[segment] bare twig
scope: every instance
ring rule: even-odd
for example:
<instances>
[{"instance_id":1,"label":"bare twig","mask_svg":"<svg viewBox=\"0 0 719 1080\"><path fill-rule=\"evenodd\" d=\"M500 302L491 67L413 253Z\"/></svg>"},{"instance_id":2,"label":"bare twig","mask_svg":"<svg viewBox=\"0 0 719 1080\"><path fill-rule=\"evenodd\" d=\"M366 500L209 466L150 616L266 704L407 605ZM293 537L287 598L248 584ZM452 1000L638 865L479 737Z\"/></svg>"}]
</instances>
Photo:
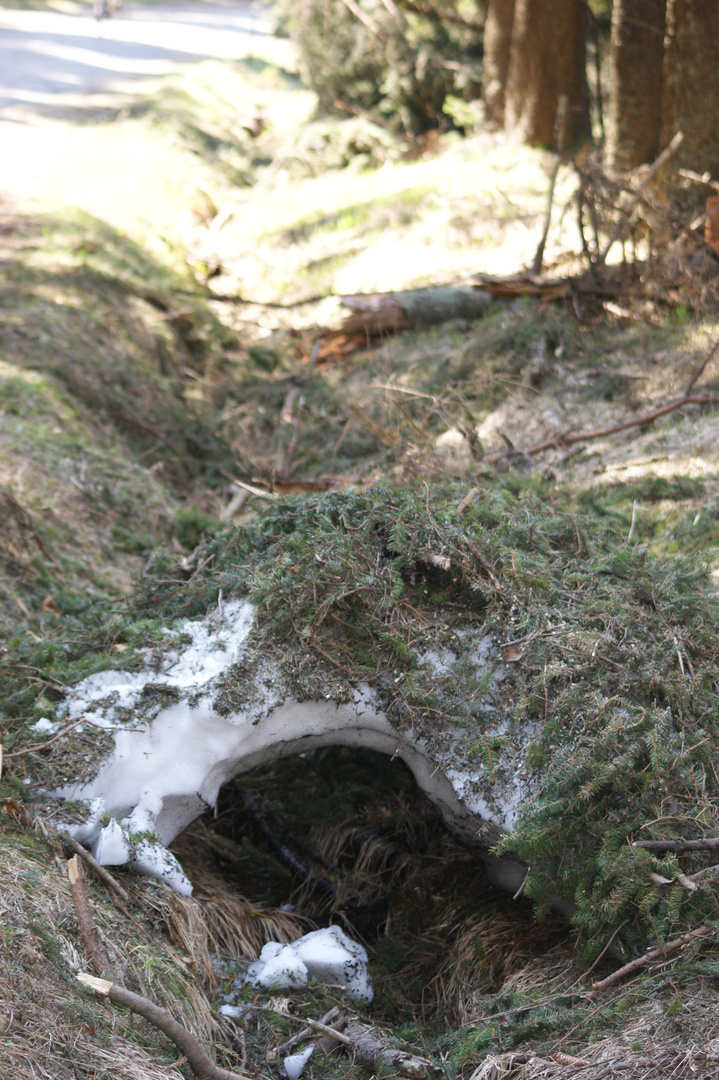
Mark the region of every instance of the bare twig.
<instances>
[{"instance_id":1,"label":"bare twig","mask_svg":"<svg viewBox=\"0 0 719 1080\"><path fill-rule=\"evenodd\" d=\"M80 973L77 977L80 982L97 993L108 997L117 1004L128 1008L142 1016L171 1039L184 1056L198 1080L248 1080L243 1074L228 1071L215 1065L201 1047L195 1037L174 1019L169 1012L143 996L136 994L117 984L104 979L95 978L87 973Z\"/></svg>"},{"instance_id":2,"label":"bare twig","mask_svg":"<svg viewBox=\"0 0 719 1080\"><path fill-rule=\"evenodd\" d=\"M278 1056L283 1056L310 1036L314 1030L312 1026L305 1026L297 1033L278 1046L277 1050ZM324 1015L319 1022L323 1024L328 1025L339 1017L341 1011L339 1007L335 1006Z\"/></svg>"},{"instance_id":3,"label":"bare twig","mask_svg":"<svg viewBox=\"0 0 719 1080\"><path fill-rule=\"evenodd\" d=\"M719 349L719 338L712 347L694 371L685 391L685 395L690 394L696 383L703 374L706 368L713 358Z\"/></svg>"},{"instance_id":4,"label":"bare twig","mask_svg":"<svg viewBox=\"0 0 719 1080\"><path fill-rule=\"evenodd\" d=\"M658 171L677 150L683 141L683 132L677 132L669 144L649 168L642 181L620 216L604 248L597 256L596 265L603 265L611 248L623 232L630 216L635 207L641 199L644 192Z\"/></svg>"},{"instance_id":5,"label":"bare twig","mask_svg":"<svg viewBox=\"0 0 719 1080\"><path fill-rule=\"evenodd\" d=\"M678 175L691 180L697 183L703 184L719 192L719 183L712 179L711 175L708 171L703 174L699 174L691 170L685 169L678 169Z\"/></svg>"},{"instance_id":6,"label":"bare twig","mask_svg":"<svg viewBox=\"0 0 719 1080\"><path fill-rule=\"evenodd\" d=\"M475 496L480 490L478 486L476 486L471 488L467 494L463 498L458 505L455 512L457 518L460 518Z\"/></svg>"},{"instance_id":7,"label":"bare twig","mask_svg":"<svg viewBox=\"0 0 719 1080\"><path fill-rule=\"evenodd\" d=\"M490 455L490 458L495 460L508 457L525 455L532 456L549 449L567 447L578 443L591 441L650 423L663 416L691 404L706 406L719 405L719 395L703 396L690 394L675 400L637 418L604 428L576 434L560 434L525 449L513 449Z\"/></svg>"},{"instance_id":8,"label":"bare twig","mask_svg":"<svg viewBox=\"0 0 719 1080\"><path fill-rule=\"evenodd\" d=\"M37 743L20 750L5 753L5 758L8 759L24 755L25 754L44 749L51 744L61 738L80 724L86 721L84 716L77 719L67 726L62 729L51 738L41 743Z\"/></svg>"},{"instance_id":9,"label":"bare twig","mask_svg":"<svg viewBox=\"0 0 719 1080\"><path fill-rule=\"evenodd\" d=\"M42 538L34 526L30 514L14 497L6 487L0 489L0 496L6 500L13 509L21 527L27 530L32 536L46 560L57 567L57 562L49 552Z\"/></svg>"},{"instance_id":10,"label":"bare twig","mask_svg":"<svg viewBox=\"0 0 719 1080\"><path fill-rule=\"evenodd\" d=\"M650 950L642 956L624 965L605 979L593 984L593 994L604 991L623 979L633 975L649 963L655 960L661 960L696 940L715 934L713 927L704 925L684 934L663 946L658 946Z\"/></svg>"},{"instance_id":11,"label":"bare twig","mask_svg":"<svg viewBox=\"0 0 719 1080\"><path fill-rule=\"evenodd\" d=\"M647 850L674 851L692 850L719 849L719 838L703 838L705 839L687 840L659 840L633 841L632 846L636 848L642 848Z\"/></svg>"},{"instance_id":12,"label":"bare twig","mask_svg":"<svg viewBox=\"0 0 719 1080\"><path fill-rule=\"evenodd\" d=\"M694 883L702 881L706 877L712 874L719 872L719 863L705 868L693 874L688 876L688 880Z\"/></svg>"},{"instance_id":13,"label":"bare twig","mask_svg":"<svg viewBox=\"0 0 719 1080\"><path fill-rule=\"evenodd\" d=\"M104 867L100 865L90 852L85 848L73 837L68 834L62 834L62 841L66 844L91 867L97 876L124 901L129 902L130 897L128 893Z\"/></svg>"},{"instance_id":14,"label":"bare twig","mask_svg":"<svg viewBox=\"0 0 719 1080\"><path fill-rule=\"evenodd\" d=\"M275 309L290 310L307 305L318 303L333 296L333 293L327 293L319 294L288 303L250 299L237 294L223 294L210 291L201 294L191 293L184 290L178 290L183 295L198 296L203 299L213 300L247 306L257 306Z\"/></svg>"},{"instance_id":15,"label":"bare twig","mask_svg":"<svg viewBox=\"0 0 719 1080\"><path fill-rule=\"evenodd\" d=\"M78 856L74 855L67 863L68 875L73 902L77 916L81 935L89 956L98 975L109 969L109 963L100 943L99 936L91 911Z\"/></svg>"}]
</instances>

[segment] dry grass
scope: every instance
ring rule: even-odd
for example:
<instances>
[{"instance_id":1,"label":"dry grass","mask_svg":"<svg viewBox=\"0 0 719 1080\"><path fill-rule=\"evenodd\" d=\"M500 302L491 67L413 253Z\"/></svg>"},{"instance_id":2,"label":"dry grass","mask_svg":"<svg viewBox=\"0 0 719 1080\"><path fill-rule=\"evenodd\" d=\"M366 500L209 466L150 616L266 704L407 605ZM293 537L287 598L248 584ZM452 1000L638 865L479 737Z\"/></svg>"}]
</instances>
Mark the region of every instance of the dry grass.
<instances>
[{"instance_id":1,"label":"dry grass","mask_svg":"<svg viewBox=\"0 0 719 1080\"><path fill-rule=\"evenodd\" d=\"M185 898L168 893L164 914L174 941L181 944L191 959L195 969L211 987L217 981L209 954L214 953L251 960L256 959L264 944L269 941L291 942L307 931L308 923L302 916L276 908L268 908L239 894L237 885L208 868L207 850L203 845L203 839L209 831L203 821L197 821L172 845L181 860L185 871L193 882L196 898Z\"/></svg>"},{"instance_id":2,"label":"dry grass","mask_svg":"<svg viewBox=\"0 0 719 1080\"><path fill-rule=\"evenodd\" d=\"M95 1076L103 1070L124 1080L152 1080L161 1075L178 1079L186 1074L169 1064L177 1056L174 1048L144 1022L99 1003L77 984L75 974L90 967L81 939L67 881L65 862L57 838L40 824L35 832L5 822L0 837L0 856L4 866L0 908L0 936L5 961L0 982L0 1076L50 1077L54 1080L74 1080L78 1075ZM91 911L110 962L110 977L164 1006L209 1049L220 1036L227 1042L227 1025L213 1017L209 1002L194 974L191 954L185 958L168 940L158 919L174 901L161 886L135 879L125 881L132 897L133 922L113 905L104 889L92 878L87 879Z\"/></svg>"}]
</instances>

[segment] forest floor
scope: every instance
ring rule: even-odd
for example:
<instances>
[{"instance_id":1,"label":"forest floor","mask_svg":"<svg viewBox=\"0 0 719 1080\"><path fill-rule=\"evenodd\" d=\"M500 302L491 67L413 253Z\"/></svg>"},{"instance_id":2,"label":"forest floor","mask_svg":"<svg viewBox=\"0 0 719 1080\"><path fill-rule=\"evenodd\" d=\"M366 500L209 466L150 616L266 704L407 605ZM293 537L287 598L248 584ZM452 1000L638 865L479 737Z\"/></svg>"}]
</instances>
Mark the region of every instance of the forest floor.
<instances>
[{"instance_id":1,"label":"forest floor","mask_svg":"<svg viewBox=\"0 0 719 1080\"><path fill-rule=\"evenodd\" d=\"M529 486L555 505L598 515L629 542L663 555L697 553L719 577L719 413L695 402L651 419L668 402L719 393L719 356L701 368L719 334L710 254L678 248L649 268L642 235L607 271L623 290L545 302L526 296L494 302L485 316L368 340L363 348L312 351L342 326L341 296L471 282L474 274L510 275L531 265L541 233L552 158L478 129L410 146L362 118L317 119L314 95L300 85L290 45L246 5L206 3L128 7L122 17L97 27L81 4L0 6L6 63L0 98L0 521L0 663L28 642L49 667L5 668L0 727L6 752L2 779L0 935L8 961L0 975L0 1071L9 1076L152 1078L190 1076L170 1046L149 1028L78 994L73 974L84 962L57 837L44 823L37 777L45 759L31 727L53 710L62 688L47 676L83 618L108 623L158 547L186 559L199 541L247 520L266 502L288 492L456 482ZM319 783L306 803L281 803L275 792L293 789L295 762L256 783L285 823L308 814L332 824L338 851L349 819L370 831L380 818L403 818L407 852L385 935L371 940L379 995L374 1017L414 1044L423 1037L451 1076L469 1077L491 1051L499 1076L605 1076L620 1062L629 1076L712 1074L716 977L669 966L653 979L607 996L607 1006L577 1004L569 989L583 978L563 924L534 922L531 907L491 895L466 856L439 832L403 779L364 763L353 771L341 757L324 765L340 778L329 797ZM168 1004L232 1066L275 1077L272 1049L294 1022L281 1012L238 1028L218 1016L212 952L253 951L269 936L296 933L298 924L280 910L294 886L255 833L240 846L229 828L211 874L200 865L210 843L203 824L181 842L203 900L185 901L128 874L133 923L91 882L94 909L116 973ZM560 170L544 266L550 275L576 275L582 266L575 202L577 175L568 165ZM220 877L240 849L249 899L230 899ZM298 1010L319 1017L340 995L314 987ZM355 1074L354 1066L334 1059L313 1063L314 1077ZM423 923L413 915L421 878L429 911ZM630 423L636 426L568 444L567 439ZM34 831L24 822L21 801L38 817Z\"/></svg>"}]
</instances>

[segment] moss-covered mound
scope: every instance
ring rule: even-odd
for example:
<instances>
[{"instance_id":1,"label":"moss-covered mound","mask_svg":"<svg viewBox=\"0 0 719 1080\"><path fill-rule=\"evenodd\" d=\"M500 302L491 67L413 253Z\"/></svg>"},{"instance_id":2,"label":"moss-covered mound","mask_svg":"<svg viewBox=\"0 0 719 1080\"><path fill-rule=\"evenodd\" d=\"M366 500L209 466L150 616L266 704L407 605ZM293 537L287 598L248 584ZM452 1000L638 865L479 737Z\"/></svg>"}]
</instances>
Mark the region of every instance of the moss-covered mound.
<instances>
[{"instance_id":1,"label":"moss-covered mound","mask_svg":"<svg viewBox=\"0 0 719 1080\"><path fill-rule=\"evenodd\" d=\"M135 614L197 615L223 597L245 593L258 605L260 636L306 698L363 680L374 686L392 717L440 752L451 746L458 761L473 761L491 782L505 742L526 738L525 763L538 792L501 848L518 851L531 867L525 890L541 907L557 896L576 905L575 921L588 957L600 951L618 925L628 948L716 917L710 888L686 889L675 878L698 870L704 855L636 849L632 841L694 839L715 835L718 652L715 632L717 609L699 566L689 560L661 561L613 534L594 518L561 512L529 492L478 490L467 504L463 491L446 485L416 494L379 488L364 493L291 498L273 505L248 526L208 544L196 553L198 572L180 586L160 559L135 604ZM484 736L489 691L468 667L466 679L444 679L424 658L469 625L482 628L499 645L506 677L492 687L492 702L507 718L505 735ZM672 884L658 885L649 873L660 874Z\"/></svg>"}]
</instances>

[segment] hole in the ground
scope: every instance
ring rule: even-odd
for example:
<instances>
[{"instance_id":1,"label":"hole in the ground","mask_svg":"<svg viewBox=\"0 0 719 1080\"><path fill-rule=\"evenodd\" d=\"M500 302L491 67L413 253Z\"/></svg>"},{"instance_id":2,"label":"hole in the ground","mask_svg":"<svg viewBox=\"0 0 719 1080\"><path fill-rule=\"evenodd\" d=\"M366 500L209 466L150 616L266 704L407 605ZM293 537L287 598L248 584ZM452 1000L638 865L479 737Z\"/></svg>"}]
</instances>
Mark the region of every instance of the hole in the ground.
<instances>
[{"instance_id":1,"label":"hole in the ground","mask_svg":"<svg viewBox=\"0 0 719 1080\"><path fill-rule=\"evenodd\" d=\"M545 992L562 987L575 968L567 923L553 915L538 924L529 902L513 900L490 885L480 862L451 837L404 763L375 752L335 746L280 760L234 779L221 789L216 815L210 812L187 829L173 846L210 918L237 920L236 901L244 897L248 955L256 955L264 939L291 940L311 929L335 923L368 949L376 997L371 1011L385 1022L402 1023L421 1017L424 1022L465 1023L483 1012L500 1009L536 987ZM251 928L253 912L264 921ZM220 948L228 935L217 932Z\"/></svg>"}]
</instances>

